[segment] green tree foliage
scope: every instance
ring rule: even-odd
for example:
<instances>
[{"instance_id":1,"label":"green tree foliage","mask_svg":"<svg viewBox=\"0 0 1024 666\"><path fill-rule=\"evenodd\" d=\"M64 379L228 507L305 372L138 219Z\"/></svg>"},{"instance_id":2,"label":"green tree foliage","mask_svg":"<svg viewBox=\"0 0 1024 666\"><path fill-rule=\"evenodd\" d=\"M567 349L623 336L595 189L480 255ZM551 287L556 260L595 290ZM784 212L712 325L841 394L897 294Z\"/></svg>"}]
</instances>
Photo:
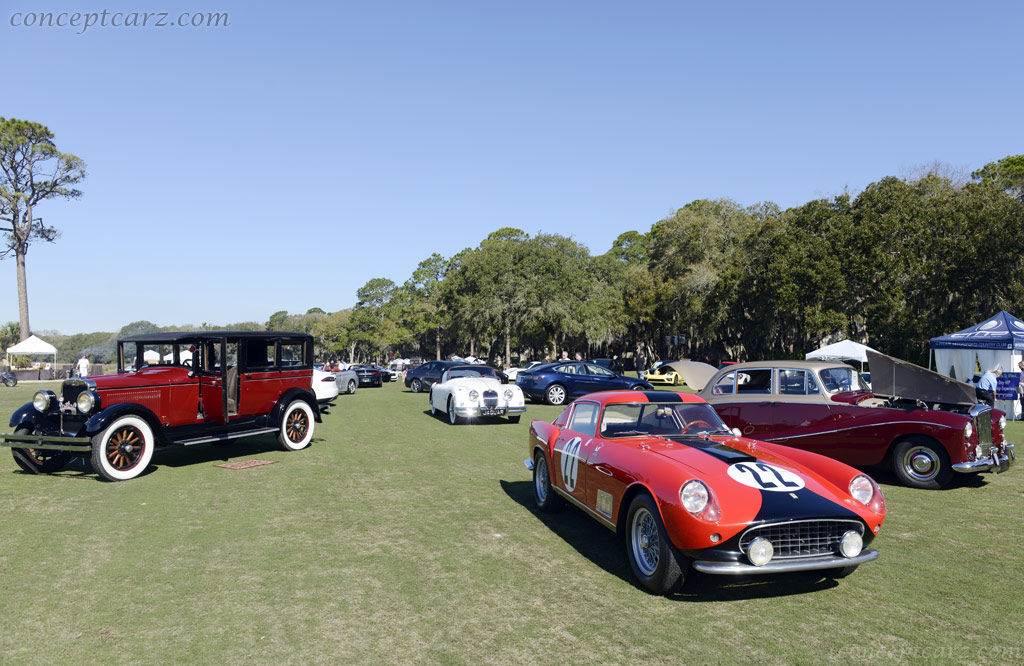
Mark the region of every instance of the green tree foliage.
<instances>
[{"instance_id":1,"label":"green tree foliage","mask_svg":"<svg viewBox=\"0 0 1024 666\"><path fill-rule=\"evenodd\" d=\"M981 169L972 173L971 177L984 183L990 183L1003 190L1011 196L1024 202L1024 155L1017 155L1007 157L992 163L988 163Z\"/></svg>"},{"instance_id":2,"label":"green tree foliage","mask_svg":"<svg viewBox=\"0 0 1024 666\"><path fill-rule=\"evenodd\" d=\"M23 340L31 334L27 290L26 257L30 245L37 240L52 242L60 235L55 227L46 225L36 214L36 208L41 202L51 199L72 199L80 196L81 192L73 187L86 177L85 162L71 154L59 152L54 143L54 134L46 127L37 123L0 117L0 221L5 225L0 228L5 234L5 244L0 257L15 256L16 268L20 331Z\"/></svg>"}]
</instances>

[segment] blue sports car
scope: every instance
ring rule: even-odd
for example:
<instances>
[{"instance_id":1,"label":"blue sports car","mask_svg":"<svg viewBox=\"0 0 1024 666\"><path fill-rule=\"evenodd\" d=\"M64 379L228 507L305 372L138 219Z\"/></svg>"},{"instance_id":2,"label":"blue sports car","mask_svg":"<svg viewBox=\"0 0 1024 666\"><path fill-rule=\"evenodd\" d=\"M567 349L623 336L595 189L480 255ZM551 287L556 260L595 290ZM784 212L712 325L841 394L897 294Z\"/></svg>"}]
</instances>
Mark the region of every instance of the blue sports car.
<instances>
[{"instance_id":1,"label":"blue sports car","mask_svg":"<svg viewBox=\"0 0 1024 666\"><path fill-rule=\"evenodd\" d=\"M552 405L561 405L569 400L588 393L612 390L654 390L648 382L636 378L619 375L602 366L586 361L564 361L540 365L517 374L516 383L531 400L544 401Z\"/></svg>"}]
</instances>

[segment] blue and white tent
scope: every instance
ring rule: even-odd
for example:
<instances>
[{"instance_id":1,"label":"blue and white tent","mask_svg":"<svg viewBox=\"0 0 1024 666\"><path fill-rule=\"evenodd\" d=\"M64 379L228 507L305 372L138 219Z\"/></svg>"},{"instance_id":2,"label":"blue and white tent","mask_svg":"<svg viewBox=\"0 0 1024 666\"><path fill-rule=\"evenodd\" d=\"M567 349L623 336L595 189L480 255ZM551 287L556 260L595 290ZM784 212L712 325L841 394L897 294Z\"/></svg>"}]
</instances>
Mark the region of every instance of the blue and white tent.
<instances>
[{"instance_id":1,"label":"blue and white tent","mask_svg":"<svg viewBox=\"0 0 1024 666\"><path fill-rule=\"evenodd\" d=\"M1006 373L1000 382L1001 390L995 406L1011 415L1019 416L1015 388L1019 380L1015 380L1019 361L1024 359L1024 322L1006 311L1000 312L980 323L963 330L930 339L930 348L934 356L936 371L963 381L969 381L975 373L999 368Z\"/></svg>"}]
</instances>

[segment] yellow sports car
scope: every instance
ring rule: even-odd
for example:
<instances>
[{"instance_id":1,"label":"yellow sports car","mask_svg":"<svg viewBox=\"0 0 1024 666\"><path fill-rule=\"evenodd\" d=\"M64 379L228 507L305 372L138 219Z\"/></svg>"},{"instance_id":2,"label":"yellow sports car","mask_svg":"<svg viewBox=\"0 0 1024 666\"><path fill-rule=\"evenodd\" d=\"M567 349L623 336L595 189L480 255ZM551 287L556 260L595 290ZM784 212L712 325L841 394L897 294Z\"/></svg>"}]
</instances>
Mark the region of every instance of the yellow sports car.
<instances>
[{"instance_id":1,"label":"yellow sports car","mask_svg":"<svg viewBox=\"0 0 1024 666\"><path fill-rule=\"evenodd\" d=\"M651 384L671 385L675 386L683 383L683 379L679 375L676 369L671 366L672 361L656 363L652 369L644 378Z\"/></svg>"}]
</instances>

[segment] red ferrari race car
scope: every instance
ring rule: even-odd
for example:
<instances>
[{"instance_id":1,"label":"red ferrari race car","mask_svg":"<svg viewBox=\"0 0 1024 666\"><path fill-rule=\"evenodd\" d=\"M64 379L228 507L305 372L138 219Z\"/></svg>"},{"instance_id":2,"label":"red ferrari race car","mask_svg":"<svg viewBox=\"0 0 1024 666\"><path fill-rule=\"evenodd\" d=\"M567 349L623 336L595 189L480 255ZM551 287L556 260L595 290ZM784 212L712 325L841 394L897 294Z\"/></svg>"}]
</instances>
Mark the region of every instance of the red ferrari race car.
<instances>
[{"instance_id":1,"label":"red ferrari race car","mask_svg":"<svg viewBox=\"0 0 1024 666\"><path fill-rule=\"evenodd\" d=\"M552 423L534 421L530 428L528 466L533 472L535 500L542 511L555 512L568 501L625 539L628 560L638 581L653 593L666 594L681 587L690 566L703 573L728 575L815 571L824 577L841 578L853 572L859 565L877 558L879 552L866 548L882 526L886 511L884 497L875 482L858 470L821 455L741 437L727 427L708 403L696 395L670 392L619 391L588 394L571 403Z\"/></svg>"}]
</instances>

